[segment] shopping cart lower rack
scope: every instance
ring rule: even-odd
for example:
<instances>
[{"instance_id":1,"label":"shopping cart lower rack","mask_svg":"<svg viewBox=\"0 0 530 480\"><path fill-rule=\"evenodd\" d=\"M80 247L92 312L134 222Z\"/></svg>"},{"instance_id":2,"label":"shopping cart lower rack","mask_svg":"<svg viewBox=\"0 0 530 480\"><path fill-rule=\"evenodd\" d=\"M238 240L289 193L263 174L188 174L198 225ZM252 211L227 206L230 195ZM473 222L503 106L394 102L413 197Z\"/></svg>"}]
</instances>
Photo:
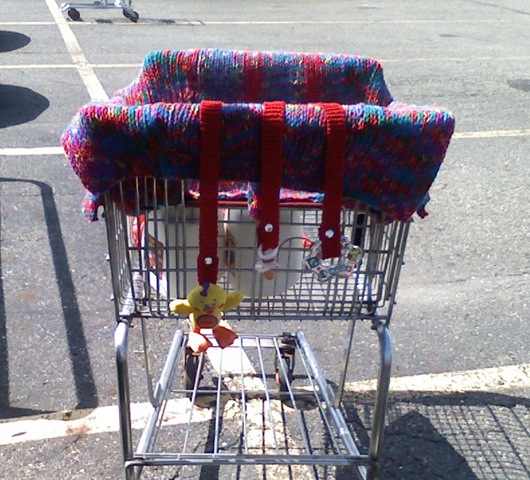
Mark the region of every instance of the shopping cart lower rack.
<instances>
[{"instance_id":1,"label":"shopping cart lower rack","mask_svg":"<svg viewBox=\"0 0 530 480\"><path fill-rule=\"evenodd\" d=\"M108 194L105 208L119 319L116 335L116 346L121 393L122 431L126 467L131 478L144 466L195 465L356 465L361 478L367 478L367 466L375 474L384 420L384 411L390 376L391 346L388 325L409 226L409 222L389 222L379 213L367 211L357 205L341 212L342 233L363 250L363 260L352 274L323 282L307 264L323 216L319 206L300 205L282 208L282 229L298 235L284 240L281 255L288 265L290 257L296 259L287 272L277 271L273 295L262 297L264 277L255 271L253 261L237 262L257 255L256 246L239 235L256 226L247 213L247 206L240 203L220 205L219 232L231 232L228 241L219 241L220 285L237 288L242 279L251 295L245 298L237 310L225 312L224 320L231 324L245 320L350 320L338 389L332 388L317 361L303 330L292 333L282 332L280 323L277 334L243 334L229 347L220 349L213 335L206 333L213 346L200 355L190 351L184 328L176 329L160 378L156 383L150 368L152 348L148 340L148 323L154 321L168 321L167 293L170 289L181 295L188 287L185 282L197 275L196 263L181 271L177 265L197 256L199 247L193 221L200 214L197 205L171 205L158 202L156 210L146 210L139 202L133 215L124 213L117 199ZM381 362L369 451L361 455L345 420L341 405L355 322L363 319L371 321L379 339ZM131 324L137 320L141 326L152 409L137 447L133 450L128 379L128 338ZM138 190L162 192L161 198L171 198L177 183L150 179ZM175 422L179 423L180 440L174 439ZM167 212L175 208L186 215L173 213L170 221Z\"/></svg>"},{"instance_id":2,"label":"shopping cart lower rack","mask_svg":"<svg viewBox=\"0 0 530 480\"><path fill-rule=\"evenodd\" d=\"M336 398L318 364L304 334L300 331L294 336L242 335L233 347L211 353L216 362L211 369L221 369L221 377L204 385L204 356L196 357L186 353L186 338L181 329L177 330L162 377L158 384L152 410L136 450L129 450L125 468L152 466L188 465L247 465L334 466L357 465L362 479L366 476L366 466L375 466L374 458L378 453L375 444L369 455L360 454ZM122 323L116 333L120 368L124 368L126 357L122 357L127 335L127 326ZM180 431L181 442L176 444L167 431L176 416L182 424ZM286 345L298 356L300 366L294 376L286 359L295 358L285 354ZM240 372L222 370L223 363L239 364ZM245 358L256 356L259 362L256 367L238 359ZM383 411L377 411L374 420L376 429L380 428ZM385 331L381 331L386 350L391 347ZM175 373L185 363L185 380ZM275 373L281 376L279 387L269 373ZM126 446L130 441L128 430L124 429ZM279 366L273 365L271 358L280 359ZM386 357L385 371L389 368L390 357ZM166 450L169 444L174 450ZM311 472L306 478L313 478ZM171 383L175 378L177 385Z\"/></svg>"},{"instance_id":3,"label":"shopping cart lower rack","mask_svg":"<svg viewBox=\"0 0 530 480\"><path fill-rule=\"evenodd\" d=\"M235 468L239 477L243 468L290 468L290 474L321 478L333 467L349 466L359 478L377 479L390 377L392 352L389 328L412 213L422 212L426 195L442 161L454 127L453 117L442 109L394 104L384 82L380 65L373 60L347 56L210 50L156 52L148 56L137 80L115 94L109 103L87 105L78 112L61 139L72 166L89 192L83 204L86 216L96 220L99 206L104 206L117 325L115 332L120 420L125 478L138 478L147 467L204 467ZM345 417L343 399L356 327L361 321L370 324L379 342L377 385L368 437L362 449ZM343 359L333 359L339 378L333 387L315 356L303 331L309 320L330 330L337 319L344 349ZM133 325L139 325L150 410L135 448L133 421L136 406L129 367ZM299 321L295 332L285 331L284 321ZM161 345L168 344L164 362L159 363Z\"/></svg>"}]
</instances>

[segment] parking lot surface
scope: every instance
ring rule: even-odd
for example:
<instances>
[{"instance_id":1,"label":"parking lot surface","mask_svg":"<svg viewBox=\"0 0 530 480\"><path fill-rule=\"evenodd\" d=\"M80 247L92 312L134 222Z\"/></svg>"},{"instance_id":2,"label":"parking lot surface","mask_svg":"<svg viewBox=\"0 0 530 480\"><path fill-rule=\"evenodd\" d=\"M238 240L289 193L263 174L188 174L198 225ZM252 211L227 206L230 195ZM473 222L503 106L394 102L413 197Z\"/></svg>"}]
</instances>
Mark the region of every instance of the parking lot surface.
<instances>
[{"instance_id":1,"label":"parking lot surface","mask_svg":"<svg viewBox=\"0 0 530 480\"><path fill-rule=\"evenodd\" d=\"M133 81L147 52L166 49L213 48L347 53L373 57L381 62L392 97L405 103L441 105L455 113L457 127L444 163L431 192L427 219L417 219L412 226L392 324L395 355L387 424L382 453L382 479L418 480L427 478L477 480L530 478L530 351L528 347L530 236L529 216L530 140L530 7L525 0L374 1L203 1L136 0L133 5L139 20L133 23L118 10L80 9L81 21L72 21L54 0L3 0L0 17L0 480L45 479L120 479L120 449L116 423L116 394L113 346L114 317L104 222L87 224L80 213L84 190L69 166L58 139L80 105L105 101L118 89ZM360 437L370 425L374 340L367 326L355 345L346 404L346 416ZM304 330L330 382L337 380L337 339L345 334L343 323L304 322L293 325L240 325L238 330ZM147 473L145 478L292 478L288 469L197 468L158 469ZM132 368L135 401L140 401L141 367ZM333 469L320 475L341 480L349 476L347 469Z\"/></svg>"}]
</instances>

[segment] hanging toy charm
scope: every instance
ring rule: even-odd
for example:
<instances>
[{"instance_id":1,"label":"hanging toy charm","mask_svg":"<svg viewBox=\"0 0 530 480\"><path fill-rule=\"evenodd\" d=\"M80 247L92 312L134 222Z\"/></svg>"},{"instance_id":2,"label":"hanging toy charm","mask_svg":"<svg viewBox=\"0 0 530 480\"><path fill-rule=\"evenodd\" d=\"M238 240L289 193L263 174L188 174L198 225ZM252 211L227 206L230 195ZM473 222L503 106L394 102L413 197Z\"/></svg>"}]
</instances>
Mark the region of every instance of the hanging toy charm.
<instances>
[{"instance_id":1,"label":"hanging toy charm","mask_svg":"<svg viewBox=\"0 0 530 480\"><path fill-rule=\"evenodd\" d=\"M259 244L258 251L258 260L255 266L256 271L264 275L267 280L273 280L275 276L275 269L278 267L277 258L279 248L269 249L263 252L263 246Z\"/></svg>"},{"instance_id":2,"label":"hanging toy charm","mask_svg":"<svg viewBox=\"0 0 530 480\"><path fill-rule=\"evenodd\" d=\"M351 276L362 262L363 251L360 247L353 244L343 237L341 243L341 256L333 261L329 260L323 260L322 255L322 243L318 241L312 244L310 254L304 261L306 267L313 272L319 282L324 282L329 280L336 276L345 277Z\"/></svg>"},{"instance_id":3,"label":"hanging toy charm","mask_svg":"<svg viewBox=\"0 0 530 480\"><path fill-rule=\"evenodd\" d=\"M231 345L238 336L235 332L226 326L220 324L223 312L236 308L243 299L243 293L238 291L228 293L221 287L214 283L206 282L191 289L186 300L175 300L170 303L170 310L179 315L189 317L191 324L191 330L188 343L193 352L200 353L205 351L213 345L208 338L201 333L201 329L212 329L212 333L220 348L225 348Z\"/></svg>"}]
</instances>

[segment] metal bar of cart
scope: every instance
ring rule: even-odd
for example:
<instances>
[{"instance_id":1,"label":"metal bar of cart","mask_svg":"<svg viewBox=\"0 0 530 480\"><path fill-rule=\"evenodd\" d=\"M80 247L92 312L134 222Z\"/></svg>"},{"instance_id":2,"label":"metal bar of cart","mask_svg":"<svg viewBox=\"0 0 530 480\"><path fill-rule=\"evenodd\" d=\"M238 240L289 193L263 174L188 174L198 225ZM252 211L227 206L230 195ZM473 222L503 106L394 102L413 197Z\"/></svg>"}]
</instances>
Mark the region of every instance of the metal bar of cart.
<instances>
[{"instance_id":1,"label":"metal bar of cart","mask_svg":"<svg viewBox=\"0 0 530 480\"><path fill-rule=\"evenodd\" d=\"M197 243L188 227L190 218L197 220L196 206L186 202L178 182L154 179L133 179L136 190L131 212L122 212L124 186L117 184L114 196L106 195L109 249L118 324L116 334L120 415L125 473L127 480L140 478L144 467L174 465L298 465L313 468L313 477L318 478L317 467L349 465L360 479L376 478L390 377L391 347L388 325L394 301L409 224L392 222L357 205L342 211L342 226L345 237L363 249L363 257L349 275L321 282L303 265L293 264L300 279L288 289L281 289L280 280L275 278L273 287L281 290L272 296L263 296L263 277L256 280L252 260L232 268L231 256L255 255L255 247L245 244L221 245L219 284L229 290L235 280L252 282L250 293L236 310L225 312L225 321L250 320L348 320L349 324L336 394L331 388L303 332L299 331L293 336L292 351L300 360L296 374L285 343L287 337L273 333L241 334L233 345L221 350L211 333L204 333L213 345L208 353L192 358L196 374L183 385L183 366L187 358L187 335L178 323L159 379L155 381L157 350L147 330L151 323L175 318L169 311L169 291L184 292L189 285L187 256L194 256ZM378 383L368 451L361 453L345 418L342 403L357 321L370 321L377 333L380 347ZM129 324L136 320L140 322L148 393L152 407L135 450L132 444L127 343ZM286 240L282 245L287 263L301 253L307 256L306 242L313 242L322 217L318 205L296 205L298 213L285 216L286 221L304 223L304 238ZM220 231L241 219L246 207L240 204L226 204ZM172 435L170 418L179 414L180 441L166 442ZM180 189L180 197L175 205L171 190ZM255 428L262 429L259 443L254 435ZM170 237L181 243L170 245ZM318 419L318 429L312 425ZM234 435L238 442L229 441Z\"/></svg>"},{"instance_id":2,"label":"metal bar of cart","mask_svg":"<svg viewBox=\"0 0 530 480\"><path fill-rule=\"evenodd\" d=\"M117 368L118 386L118 404L120 415L120 428L122 447L123 459L125 463L131 460L133 456L132 431L131 423L130 400L128 365L128 336L129 324L124 321L118 323L115 330L115 347Z\"/></svg>"},{"instance_id":3,"label":"metal bar of cart","mask_svg":"<svg viewBox=\"0 0 530 480\"><path fill-rule=\"evenodd\" d=\"M302 354L306 360L307 364L311 371L319 388L319 391L326 405L340 432L343 436L342 439L350 457L359 456L359 451L339 409L334 406L334 395L321 369L303 332L299 331L297 334L297 339L300 345Z\"/></svg>"},{"instance_id":4,"label":"metal bar of cart","mask_svg":"<svg viewBox=\"0 0 530 480\"><path fill-rule=\"evenodd\" d=\"M378 323L376 329L380 346L380 359L378 379L374 409L372 420L372 431L369 449L369 455L376 466L379 458L380 452L381 441L383 433L387 399L389 390L392 359L392 346L389 328L382 323ZM371 478L376 478L378 471L371 471Z\"/></svg>"},{"instance_id":5,"label":"metal bar of cart","mask_svg":"<svg viewBox=\"0 0 530 480\"><path fill-rule=\"evenodd\" d=\"M262 345L262 341L259 337L255 337L256 342L260 368L263 385L266 385L267 381L265 374L265 367L263 358ZM269 408L267 412L268 414L271 429L274 443L275 451L278 456L279 453L279 447L275 427L274 417L271 409ZM271 396L268 390L269 389L265 389L265 396L267 405L271 405Z\"/></svg>"},{"instance_id":6,"label":"metal bar of cart","mask_svg":"<svg viewBox=\"0 0 530 480\"><path fill-rule=\"evenodd\" d=\"M167 402L171 389L176 367L178 355L183 343L183 330L177 329L174 336L169 352L154 393L154 399L155 403L149 416L137 447L137 452L141 454L149 452L153 450L156 438L155 434L155 427L160 420L160 418L163 413L163 405Z\"/></svg>"},{"instance_id":7,"label":"metal bar of cart","mask_svg":"<svg viewBox=\"0 0 530 480\"><path fill-rule=\"evenodd\" d=\"M244 465L303 465L316 466L324 464L332 466L345 466L353 464L364 465L369 465L370 462L366 456L361 455L355 456L333 455L324 456L318 455L300 455L295 458L291 455L239 455L236 460L232 455L226 454L218 454L214 456L206 453L201 454L197 453L184 456L178 453L163 453L161 454L152 454L136 455L134 459L126 463L128 467L135 466L162 466L185 465L195 466L210 465L235 465L239 464Z\"/></svg>"}]
</instances>

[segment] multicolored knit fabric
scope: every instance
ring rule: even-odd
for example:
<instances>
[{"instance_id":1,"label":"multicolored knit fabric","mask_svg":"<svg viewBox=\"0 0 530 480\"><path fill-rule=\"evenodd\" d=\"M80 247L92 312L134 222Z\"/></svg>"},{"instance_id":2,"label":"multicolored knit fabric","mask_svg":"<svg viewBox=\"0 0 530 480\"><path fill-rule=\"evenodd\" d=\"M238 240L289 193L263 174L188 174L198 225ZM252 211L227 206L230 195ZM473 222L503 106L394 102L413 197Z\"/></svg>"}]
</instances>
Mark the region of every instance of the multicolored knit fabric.
<instances>
[{"instance_id":1,"label":"multicolored knit fabric","mask_svg":"<svg viewBox=\"0 0 530 480\"><path fill-rule=\"evenodd\" d=\"M231 182L259 182L261 121L264 101L281 100L286 102L282 187L297 191L322 192L326 143L326 120L321 102L335 102L342 105L347 123L347 138L343 197L358 200L399 220L406 220L421 206L444 158L454 127L454 117L442 108L412 106L394 103L384 81L381 67L376 61L353 56L225 51L221 50L158 51L147 57L137 80L117 93L108 103L87 105L78 112L62 136L62 143L73 168L87 189L94 195L101 195L119 180L135 176L198 179L199 170L200 136L199 112L201 99L224 101L222 109L221 179Z\"/></svg>"},{"instance_id":2,"label":"multicolored knit fabric","mask_svg":"<svg viewBox=\"0 0 530 480\"><path fill-rule=\"evenodd\" d=\"M343 104L366 103L385 106L391 102L392 98L385 83L381 65L374 59L345 55L240 51L200 49L194 50L153 52L145 58L142 69L136 81L115 93L112 101L121 105L138 106L160 102L168 103L198 103L203 100L216 100L228 103L262 103L266 101L284 101L288 103L306 103L333 102Z\"/></svg>"}]
</instances>

